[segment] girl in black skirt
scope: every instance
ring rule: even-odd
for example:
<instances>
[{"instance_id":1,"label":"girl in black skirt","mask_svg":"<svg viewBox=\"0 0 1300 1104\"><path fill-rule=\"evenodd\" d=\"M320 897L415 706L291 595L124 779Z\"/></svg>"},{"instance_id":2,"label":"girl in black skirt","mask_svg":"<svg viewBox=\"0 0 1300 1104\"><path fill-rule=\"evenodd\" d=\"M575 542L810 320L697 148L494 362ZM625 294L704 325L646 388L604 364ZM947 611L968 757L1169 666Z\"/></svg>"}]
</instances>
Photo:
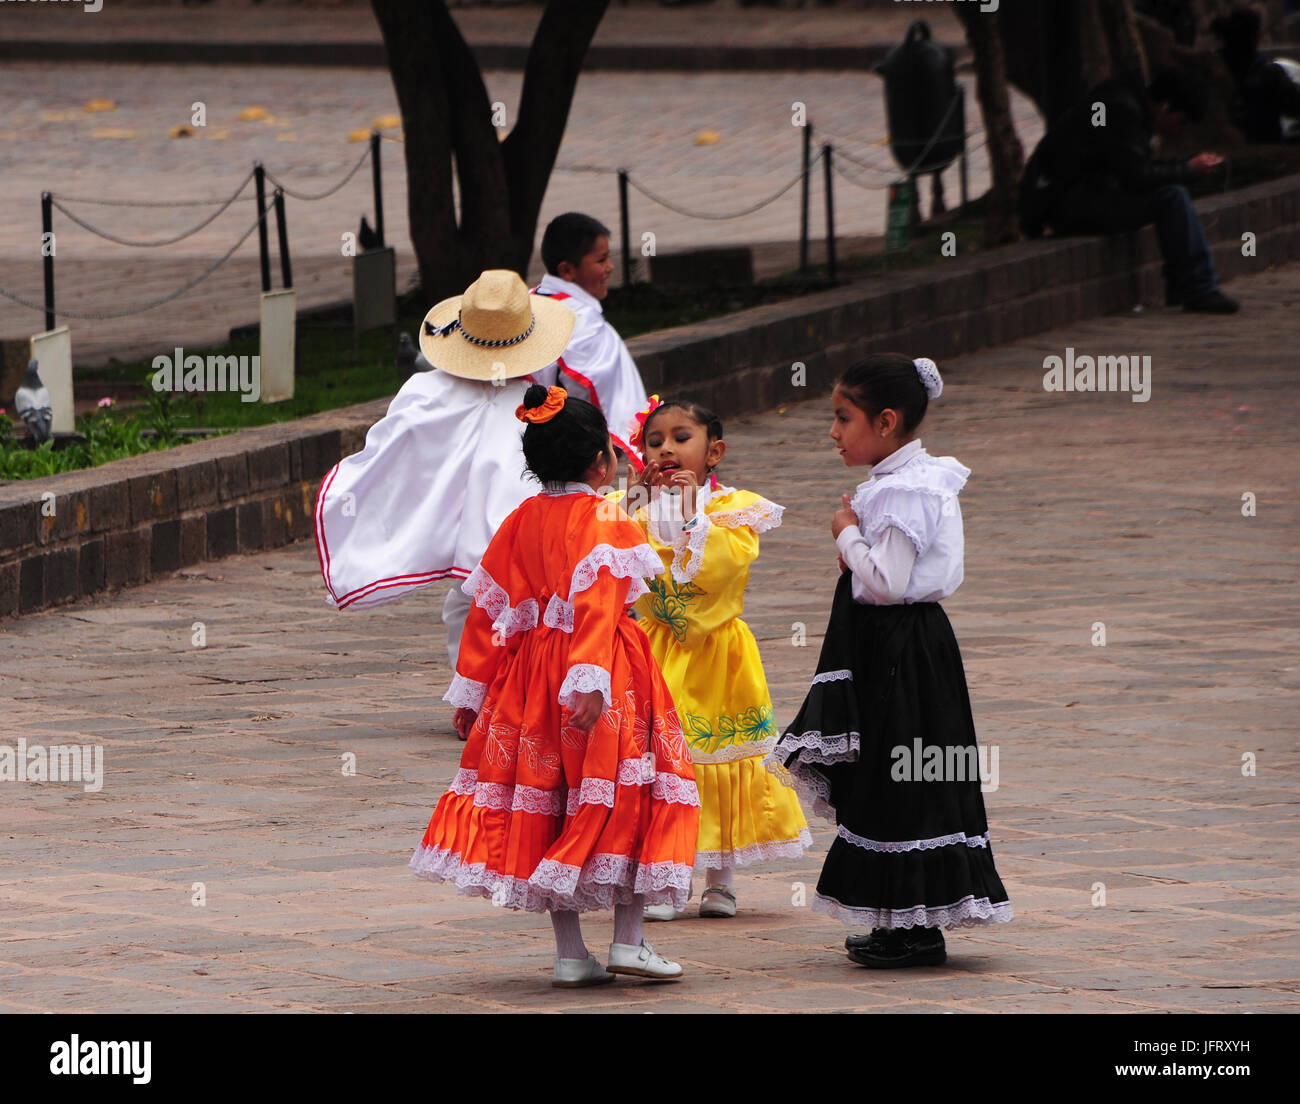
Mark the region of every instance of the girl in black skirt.
<instances>
[{"instance_id":1,"label":"girl in black skirt","mask_svg":"<svg viewBox=\"0 0 1300 1104\"><path fill-rule=\"evenodd\" d=\"M813 908L872 931L845 940L851 960L875 968L941 964L947 957L941 928L1010 921L1013 909L995 868L981 793L980 762L963 666L951 626L939 602L952 594L963 579L963 529L957 497L970 472L953 458L929 456L915 435L929 402L943 390L937 367L929 360L888 353L858 362L843 375L833 393L834 420L830 434L847 466L872 465L871 476L831 519L842 570L818 666L803 706L768 758L770 766L838 827L817 887Z\"/></svg>"}]
</instances>

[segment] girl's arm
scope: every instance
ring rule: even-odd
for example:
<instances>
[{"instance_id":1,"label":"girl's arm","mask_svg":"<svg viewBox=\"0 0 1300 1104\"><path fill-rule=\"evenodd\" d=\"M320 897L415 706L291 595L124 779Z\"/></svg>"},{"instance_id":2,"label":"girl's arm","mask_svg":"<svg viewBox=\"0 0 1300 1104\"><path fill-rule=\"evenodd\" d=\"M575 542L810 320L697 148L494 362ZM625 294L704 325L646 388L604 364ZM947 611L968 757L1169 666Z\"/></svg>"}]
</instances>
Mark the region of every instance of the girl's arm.
<instances>
[{"instance_id":1,"label":"girl's arm","mask_svg":"<svg viewBox=\"0 0 1300 1104\"><path fill-rule=\"evenodd\" d=\"M584 694L599 692L603 700L602 708L608 708L612 700L609 665L617 622L624 612L624 599L628 590L628 579L615 577L608 569L601 568L594 582L573 597L573 630L566 675L558 695L560 705L575 709L582 704L578 699Z\"/></svg>"},{"instance_id":2,"label":"girl's arm","mask_svg":"<svg viewBox=\"0 0 1300 1104\"><path fill-rule=\"evenodd\" d=\"M852 587L855 600L863 603L889 605L901 603L916 559L916 549L910 538L894 527L888 527L874 546L869 544L854 523L841 530L836 540L843 562L853 573Z\"/></svg>"},{"instance_id":3,"label":"girl's arm","mask_svg":"<svg viewBox=\"0 0 1300 1104\"><path fill-rule=\"evenodd\" d=\"M459 645L456 670L451 685L442 699L458 707L457 726L459 732L464 717L459 710L468 710L471 715L468 720L472 725L473 716L480 710L488 688L504 653L503 642L493 628L493 619L476 601L468 614Z\"/></svg>"},{"instance_id":4,"label":"girl's arm","mask_svg":"<svg viewBox=\"0 0 1300 1104\"><path fill-rule=\"evenodd\" d=\"M873 522L872 530L876 535L875 545L869 543L859 527L858 519L849 496L843 495L843 505L832 518L832 532L840 552L840 560L853 574L852 586L855 600L870 604L897 604L902 601L919 551L915 529L909 533L902 528L906 523L892 514L880 517ZM898 505L895 496L887 500L892 505Z\"/></svg>"}]
</instances>

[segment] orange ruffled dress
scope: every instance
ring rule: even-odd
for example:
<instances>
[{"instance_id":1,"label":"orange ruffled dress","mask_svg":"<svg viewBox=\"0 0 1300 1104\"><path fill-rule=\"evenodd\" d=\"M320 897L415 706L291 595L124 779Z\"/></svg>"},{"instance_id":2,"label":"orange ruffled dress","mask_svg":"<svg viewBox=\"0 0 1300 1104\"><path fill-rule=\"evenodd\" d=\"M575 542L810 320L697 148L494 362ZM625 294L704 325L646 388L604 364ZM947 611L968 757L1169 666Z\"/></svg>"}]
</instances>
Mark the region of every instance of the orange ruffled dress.
<instances>
[{"instance_id":1,"label":"orange ruffled dress","mask_svg":"<svg viewBox=\"0 0 1300 1104\"><path fill-rule=\"evenodd\" d=\"M531 911L608 909L643 894L645 903L684 907L689 893L701 811L692 762L671 697L642 628L626 614L663 566L638 525L584 484L570 483L527 500L506 519L462 589L476 602L464 629L455 679L443 700L478 711L456 776L437 806L410 866L420 878L454 882L463 894L487 896L500 906ZM602 692L607 706L589 734L568 724L572 696L595 690Z\"/></svg>"}]
</instances>

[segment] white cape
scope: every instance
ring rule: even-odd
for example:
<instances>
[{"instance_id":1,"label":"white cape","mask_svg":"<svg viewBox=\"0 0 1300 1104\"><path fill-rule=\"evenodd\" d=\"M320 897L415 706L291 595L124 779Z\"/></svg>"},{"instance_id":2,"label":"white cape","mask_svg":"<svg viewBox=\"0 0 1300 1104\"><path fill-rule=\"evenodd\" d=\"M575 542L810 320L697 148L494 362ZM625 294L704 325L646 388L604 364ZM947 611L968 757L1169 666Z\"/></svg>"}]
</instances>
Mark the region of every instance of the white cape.
<instances>
[{"instance_id":1,"label":"white cape","mask_svg":"<svg viewBox=\"0 0 1300 1104\"><path fill-rule=\"evenodd\" d=\"M597 301L572 284L547 276L538 290L562 299L578 316L573 337L558 365L500 385L450 376L436 369L411 376L393 400L385 416L369 430L363 450L343 460L324 477L316 504L315 527L320 564L329 603L340 609L375 606L391 602L448 577L467 578L478 563L497 528L514 509L542 488L526 469L521 444L523 426L514 415L530 382L553 385L560 371L570 392L600 405L620 448L626 426L648 402L636 367L617 333L604 320Z\"/></svg>"}]
</instances>

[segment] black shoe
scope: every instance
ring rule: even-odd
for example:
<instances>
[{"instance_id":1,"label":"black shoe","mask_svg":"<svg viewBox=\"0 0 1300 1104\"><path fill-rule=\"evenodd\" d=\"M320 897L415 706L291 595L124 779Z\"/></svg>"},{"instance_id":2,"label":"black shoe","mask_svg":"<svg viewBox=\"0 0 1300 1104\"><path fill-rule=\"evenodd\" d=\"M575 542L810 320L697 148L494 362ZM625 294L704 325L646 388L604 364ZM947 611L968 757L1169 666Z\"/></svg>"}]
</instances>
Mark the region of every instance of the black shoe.
<instances>
[{"instance_id":1,"label":"black shoe","mask_svg":"<svg viewBox=\"0 0 1300 1104\"><path fill-rule=\"evenodd\" d=\"M1185 300L1183 304L1185 312L1211 313L1216 314L1232 314L1238 312L1240 308L1239 303L1223 294L1221 290L1216 289Z\"/></svg>"},{"instance_id":2,"label":"black shoe","mask_svg":"<svg viewBox=\"0 0 1300 1104\"><path fill-rule=\"evenodd\" d=\"M935 928L922 928L893 933L886 939L848 950L848 957L854 962L869 968L885 969L942 965L946 960L946 949L942 930Z\"/></svg>"},{"instance_id":3,"label":"black shoe","mask_svg":"<svg viewBox=\"0 0 1300 1104\"><path fill-rule=\"evenodd\" d=\"M1167 307L1176 307L1184 305L1185 299L1182 290L1166 283L1165 302Z\"/></svg>"},{"instance_id":4,"label":"black shoe","mask_svg":"<svg viewBox=\"0 0 1300 1104\"><path fill-rule=\"evenodd\" d=\"M873 944L886 943L895 934L888 929L876 928L866 935L852 935L845 938L845 948L850 951L867 947Z\"/></svg>"}]
</instances>

